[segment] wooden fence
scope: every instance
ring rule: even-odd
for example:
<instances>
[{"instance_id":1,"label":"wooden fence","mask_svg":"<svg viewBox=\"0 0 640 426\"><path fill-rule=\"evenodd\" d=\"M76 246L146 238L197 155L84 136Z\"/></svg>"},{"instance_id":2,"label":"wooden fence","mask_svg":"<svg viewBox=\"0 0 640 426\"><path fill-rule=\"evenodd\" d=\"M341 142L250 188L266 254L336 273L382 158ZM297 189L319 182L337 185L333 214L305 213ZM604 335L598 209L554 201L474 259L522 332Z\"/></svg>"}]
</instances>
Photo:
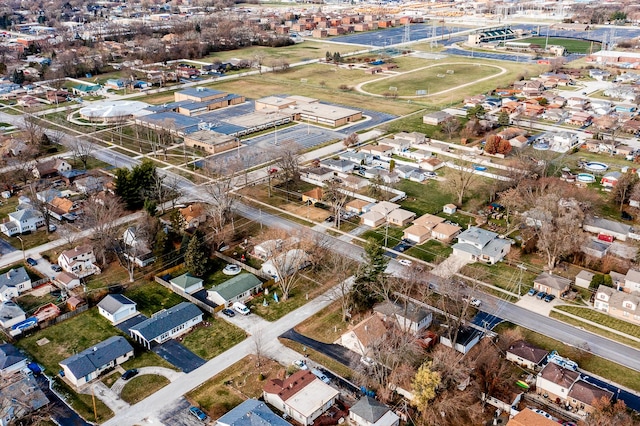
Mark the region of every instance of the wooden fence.
<instances>
[{"instance_id":1,"label":"wooden fence","mask_svg":"<svg viewBox=\"0 0 640 426\"><path fill-rule=\"evenodd\" d=\"M184 298L198 307L213 316L218 310L224 309L224 306L220 306L214 307L194 297L180 289L173 286L168 282L164 280L158 276L154 276L155 281L168 289Z\"/></svg>"}]
</instances>

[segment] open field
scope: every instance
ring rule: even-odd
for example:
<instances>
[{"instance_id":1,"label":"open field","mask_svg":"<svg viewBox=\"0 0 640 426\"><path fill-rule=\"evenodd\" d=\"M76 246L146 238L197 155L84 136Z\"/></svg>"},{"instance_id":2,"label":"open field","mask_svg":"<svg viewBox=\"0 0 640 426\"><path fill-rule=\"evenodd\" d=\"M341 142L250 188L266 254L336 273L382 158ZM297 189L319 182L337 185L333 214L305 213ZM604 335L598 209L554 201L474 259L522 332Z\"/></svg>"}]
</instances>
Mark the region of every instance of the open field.
<instances>
[{"instance_id":1,"label":"open field","mask_svg":"<svg viewBox=\"0 0 640 426\"><path fill-rule=\"evenodd\" d=\"M135 377L128 381L122 390L121 394L121 398L130 404L134 404L144 399L148 396L154 393L171 382L166 377L157 375L140 375L142 376Z\"/></svg>"},{"instance_id":2,"label":"open field","mask_svg":"<svg viewBox=\"0 0 640 426\"><path fill-rule=\"evenodd\" d=\"M601 47L600 43L585 40L548 37L548 45L555 45L564 46L568 53L584 53L597 52ZM518 40L527 43L531 43L539 45L543 47L547 44L547 39L544 37L535 37Z\"/></svg>"},{"instance_id":3,"label":"open field","mask_svg":"<svg viewBox=\"0 0 640 426\"><path fill-rule=\"evenodd\" d=\"M581 317L585 319L599 324L621 332L628 335L638 338L640 338L640 328L636 325L626 321L612 317L606 314L589 308L585 308L568 306L558 306L557 309Z\"/></svg>"},{"instance_id":4,"label":"open field","mask_svg":"<svg viewBox=\"0 0 640 426\"><path fill-rule=\"evenodd\" d=\"M395 93L399 96L415 96L417 90L425 90L427 94L439 92L445 90L483 78L499 74L501 70L495 65L491 66L479 63L475 64L467 63L453 63L432 66L428 68L405 73L391 78L386 78L363 85L362 89L370 93L381 94L393 92L389 87L396 87ZM498 83L494 81L494 86Z\"/></svg>"},{"instance_id":5,"label":"open field","mask_svg":"<svg viewBox=\"0 0 640 426\"><path fill-rule=\"evenodd\" d=\"M228 368L185 395L188 400L197 405L211 418L215 419L220 417L247 399L260 397L266 380L276 378L283 372L284 368L276 362L265 358L261 359L260 366L257 366L257 359L255 355L250 355L240 360Z\"/></svg>"},{"instance_id":6,"label":"open field","mask_svg":"<svg viewBox=\"0 0 640 426\"><path fill-rule=\"evenodd\" d=\"M204 319L207 325L200 325L185 336L182 341L182 344L194 353L204 359L209 360L239 343L246 338L246 333L241 329L224 320L218 319L212 319L209 317Z\"/></svg>"}]
</instances>

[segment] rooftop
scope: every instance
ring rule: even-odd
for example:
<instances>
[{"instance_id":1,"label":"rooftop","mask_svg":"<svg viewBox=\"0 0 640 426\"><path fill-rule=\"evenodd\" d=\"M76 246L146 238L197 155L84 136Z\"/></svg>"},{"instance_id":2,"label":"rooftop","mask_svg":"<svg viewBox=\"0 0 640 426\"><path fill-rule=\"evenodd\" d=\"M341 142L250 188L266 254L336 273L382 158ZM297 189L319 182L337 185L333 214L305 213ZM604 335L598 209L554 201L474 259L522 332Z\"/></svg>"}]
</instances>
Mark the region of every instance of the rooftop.
<instances>
[{"instance_id":1,"label":"rooftop","mask_svg":"<svg viewBox=\"0 0 640 426\"><path fill-rule=\"evenodd\" d=\"M113 336L87 349L60 362L60 366L66 366L73 374L77 378L84 377L120 357L134 350L124 337L120 336Z\"/></svg>"},{"instance_id":2,"label":"rooftop","mask_svg":"<svg viewBox=\"0 0 640 426\"><path fill-rule=\"evenodd\" d=\"M210 291L217 292L220 296L226 300L230 300L237 296L262 284L262 283L255 275L248 273L244 273L231 278L216 286L212 287Z\"/></svg>"},{"instance_id":3,"label":"rooftop","mask_svg":"<svg viewBox=\"0 0 640 426\"><path fill-rule=\"evenodd\" d=\"M105 297L99 302L98 306L107 312L111 314L115 313L122 307L126 305L136 305L136 303L125 296L120 294L110 294Z\"/></svg>"},{"instance_id":4,"label":"rooftop","mask_svg":"<svg viewBox=\"0 0 640 426\"><path fill-rule=\"evenodd\" d=\"M130 328L130 331L139 333L142 337L148 341L152 340L164 333L202 314L199 308L194 304L187 302L183 302L173 307L155 314L150 318Z\"/></svg>"}]
</instances>

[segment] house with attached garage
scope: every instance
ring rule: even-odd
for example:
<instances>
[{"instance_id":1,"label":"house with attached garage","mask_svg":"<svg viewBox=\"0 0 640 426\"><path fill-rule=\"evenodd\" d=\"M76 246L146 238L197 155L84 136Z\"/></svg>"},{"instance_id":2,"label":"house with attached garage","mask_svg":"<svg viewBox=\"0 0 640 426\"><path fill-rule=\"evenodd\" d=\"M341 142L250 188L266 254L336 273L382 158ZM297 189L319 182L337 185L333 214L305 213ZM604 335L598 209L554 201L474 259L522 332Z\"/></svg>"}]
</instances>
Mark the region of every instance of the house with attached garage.
<instances>
[{"instance_id":1,"label":"house with attached garage","mask_svg":"<svg viewBox=\"0 0 640 426\"><path fill-rule=\"evenodd\" d=\"M136 303L125 296L121 294L109 294L102 299L98 304L98 309L99 313L110 321L114 325L118 324L138 314L136 307Z\"/></svg>"},{"instance_id":2,"label":"house with attached garage","mask_svg":"<svg viewBox=\"0 0 640 426\"><path fill-rule=\"evenodd\" d=\"M58 258L58 263L64 271L76 275L79 279L94 274L98 274L102 271L95 265L96 259L92 246L88 245L82 245L63 252Z\"/></svg>"},{"instance_id":3,"label":"house with attached garage","mask_svg":"<svg viewBox=\"0 0 640 426\"><path fill-rule=\"evenodd\" d=\"M11 237L12 236L19 235L24 233L36 231L38 227L44 226L45 222L43 214L35 209L29 208L15 211L8 214L8 220L0 224L0 231L6 235Z\"/></svg>"},{"instance_id":4,"label":"house with attached garage","mask_svg":"<svg viewBox=\"0 0 640 426\"><path fill-rule=\"evenodd\" d=\"M264 402L254 399L249 399L234 408L216 421L215 426L292 426L285 420L280 416L274 413Z\"/></svg>"},{"instance_id":5,"label":"house with attached garage","mask_svg":"<svg viewBox=\"0 0 640 426\"><path fill-rule=\"evenodd\" d=\"M243 303L252 296L259 292L262 288L262 281L252 274L248 273L243 273L233 277L214 287L207 291L207 299L221 306L230 306L235 302L239 302Z\"/></svg>"},{"instance_id":6,"label":"house with attached garage","mask_svg":"<svg viewBox=\"0 0 640 426\"><path fill-rule=\"evenodd\" d=\"M0 275L0 301L7 301L17 297L22 293L31 289L32 287L32 282L24 267L18 267L20 268L11 269L5 273Z\"/></svg>"},{"instance_id":7,"label":"house with attached garage","mask_svg":"<svg viewBox=\"0 0 640 426\"><path fill-rule=\"evenodd\" d=\"M453 247L453 255L466 260L470 262L479 261L490 264L494 264L500 261L509 253L511 245L511 240L500 238L498 234L478 227L471 227L458 235L458 242Z\"/></svg>"},{"instance_id":8,"label":"house with attached garage","mask_svg":"<svg viewBox=\"0 0 640 426\"><path fill-rule=\"evenodd\" d=\"M72 167L66 160L62 159L53 159L37 163L32 171L33 174L36 179L42 179L55 176L64 171L68 171L72 169Z\"/></svg>"},{"instance_id":9,"label":"house with attached garage","mask_svg":"<svg viewBox=\"0 0 640 426\"><path fill-rule=\"evenodd\" d=\"M64 360L59 363L62 368L64 378L74 386L79 387L91 381L96 378L107 369L115 367L133 358L134 354L133 348L123 336L114 336Z\"/></svg>"},{"instance_id":10,"label":"house with attached garage","mask_svg":"<svg viewBox=\"0 0 640 426\"><path fill-rule=\"evenodd\" d=\"M418 244L421 244L431 238L433 229L440 223L444 223L446 219L427 213L413 220L413 224L404 230L403 238L407 239Z\"/></svg>"},{"instance_id":11,"label":"house with attached garage","mask_svg":"<svg viewBox=\"0 0 640 426\"><path fill-rule=\"evenodd\" d=\"M168 309L157 312L150 318L130 328L130 334L133 339L144 346L149 349L170 339L174 338L191 330L191 328L202 322L202 318L203 314L197 306L188 302L181 302L181 303Z\"/></svg>"},{"instance_id":12,"label":"house with attached garage","mask_svg":"<svg viewBox=\"0 0 640 426\"><path fill-rule=\"evenodd\" d=\"M506 359L530 370L535 370L539 368L542 362L546 359L549 352L523 340L520 340L513 343L506 352Z\"/></svg>"},{"instance_id":13,"label":"house with attached garage","mask_svg":"<svg viewBox=\"0 0 640 426\"><path fill-rule=\"evenodd\" d=\"M546 272L543 272L534 279L534 287L537 291L546 293L551 294L556 297L560 297L563 293L569 290L571 285L571 280L560 276L551 274Z\"/></svg>"},{"instance_id":14,"label":"house with attached garage","mask_svg":"<svg viewBox=\"0 0 640 426\"><path fill-rule=\"evenodd\" d=\"M354 426L399 426L399 416L392 411L391 408L369 396L364 396L355 404L349 409L349 423Z\"/></svg>"},{"instance_id":15,"label":"house with attached garage","mask_svg":"<svg viewBox=\"0 0 640 426\"><path fill-rule=\"evenodd\" d=\"M321 380L309 370L301 370L283 380L273 378L267 382L263 389L263 397L265 402L280 410L298 423L304 426L312 425L315 419L332 407L340 394L340 392Z\"/></svg>"}]
</instances>

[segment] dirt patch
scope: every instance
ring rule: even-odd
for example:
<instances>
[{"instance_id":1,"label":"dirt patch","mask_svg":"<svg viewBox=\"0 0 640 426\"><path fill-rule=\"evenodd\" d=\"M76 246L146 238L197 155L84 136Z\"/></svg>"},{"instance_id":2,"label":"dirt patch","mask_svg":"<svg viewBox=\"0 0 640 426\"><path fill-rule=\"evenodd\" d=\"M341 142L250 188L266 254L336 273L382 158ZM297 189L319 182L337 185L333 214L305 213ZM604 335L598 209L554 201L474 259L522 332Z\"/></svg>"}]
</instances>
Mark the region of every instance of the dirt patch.
<instances>
[{"instance_id":1,"label":"dirt patch","mask_svg":"<svg viewBox=\"0 0 640 426\"><path fill-rule=\"evenodd\" d=\"M307 219L318 222L324 221L330 214L327 210L322 209L309 205L310 206L289 203L279 206L281 208L285 210L300 216Z\"/></svg>"}]
</instances>

